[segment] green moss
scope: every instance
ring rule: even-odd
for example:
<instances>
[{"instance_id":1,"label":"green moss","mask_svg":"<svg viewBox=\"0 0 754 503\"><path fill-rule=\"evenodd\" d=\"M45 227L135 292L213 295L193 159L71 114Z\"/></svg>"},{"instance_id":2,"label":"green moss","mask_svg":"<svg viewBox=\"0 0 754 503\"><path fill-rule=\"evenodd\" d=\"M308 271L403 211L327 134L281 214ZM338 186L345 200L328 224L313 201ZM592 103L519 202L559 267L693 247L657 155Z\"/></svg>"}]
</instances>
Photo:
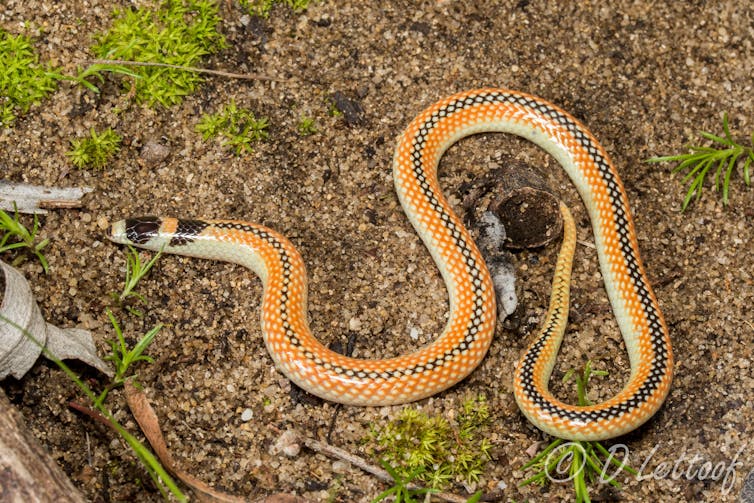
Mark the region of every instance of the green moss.
<instances>
[{"instance_id":1,"label":"green moss","mask_svg":"<svg viewBox=\"0 0 754 503\"><path fill-rule=\"evenodd\" d=\"M100 36L92 51L98 58L168 64L188 67L196 65L205 56L221 49L225 46L224 37L216 30L220 19L216 2L211 0L163 0L156 9L126 9L115 12L116 18L110 30ZM179 103L184 96L191 93L204 79L197 73L174 68L137 66L132 69L138 78L124 80L124 88L129 90L133 87L137 101L153 106L159 104L165 107Z\"/></svg>"},{"instance_id":2,"label":"green moss","mask_svg":"<svg viewBox=\"0 0 754 503\"><path fill-rule=\"evenodd\" d=\"M56 89L59 76L54 70L39 63L39 58L33 47L29 38L22 35L14 36L0 29L0 126L8 126L16 119L17 115L27 112L32 105L40 101Z\"/></svg>"},{"instance_id":3,"label":"green moss","mask_svg":"<svg viewBox=\"0 0 754 503\"><path fill-rule=\"evenodd\" d=\"M101 133L97 133L92 127L89 137L80 138L71 141L72 149L66 154L74 165L79 168L93 168L98 169L104 167L120 149L122 137L109 127Z\"/></svg>"},{"instance_id":4,"label":"green moss","mask_svg":"<svg viewBox=\"0 0 754 503\"><path fill-rule=\"evenodd\" d=\"M389 423L379 430L372 431L370 442L376 445L375 454L395 470L401 479L415 479L423 482L433 489L438 489L446 486L452 481L472 483L477 482L485 465L490 458L491 443L481 435L481 431L489 422L489 410L485 396L468 399L463 404L456 420L452 422L441 416L431 416L412 408L403 409L396 420Z\"/></svg>"},{"instance_id":5,"label":"green moss","mask_svg":"<svg viewBox=\"0 0 754 503\"><path fill-rule=\"evenodd\" d=\"M273 7L277 4L282 4L288 6L295 12L300 12L308 8L311 0L240 0L240 5L248 11L252 15L268 18Z\"/></svg>"},{"instance_id":6,"label":"green moss","mask_svg":"<svg viewBox=\"0 0 754 503\"><path fill-rule=\"evenodd\" d=\"M339 118L343 116L344 114L341 110L337 108L337 106L334 101L330 100L328 104L328 114L330 117Z\"/></svg>"},{"instance_id":7,"label":"green moss","mask_svg":"<svg viewBox=\"0 0 754 503\"><path fill-rule=\"evenodd\" d=\"M232 101L218 113L203 115L195 130L202 134L203 139L207 140L216 137L221 137L222 144L235 150L236 155L252 151L251 143L267 139L268 120L266 118L256 119L253 113L249 110L237 107L234 101Z\"/></svg>"},{"instance_id":8,"label":"green moss","mask_svg":"<svg viewBox=\"0 0 754 503\"><path fill-rule=\"evenodd\" d=\"M308 136L313 134L317 132L314 118L306 116L302 116L299 121L297 125L297 129L300 136Z\"/></svg>"}]
</instances>

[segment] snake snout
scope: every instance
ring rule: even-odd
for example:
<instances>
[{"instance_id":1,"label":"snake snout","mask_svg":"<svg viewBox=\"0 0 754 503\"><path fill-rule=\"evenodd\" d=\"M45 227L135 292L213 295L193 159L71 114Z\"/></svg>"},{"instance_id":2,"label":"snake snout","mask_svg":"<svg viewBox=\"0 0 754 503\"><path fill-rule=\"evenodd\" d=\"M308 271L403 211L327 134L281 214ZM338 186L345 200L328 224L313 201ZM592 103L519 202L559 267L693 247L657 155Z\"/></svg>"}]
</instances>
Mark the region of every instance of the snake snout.
<instances>
[{"instance_id":1,"label":"snake snout","mask_svg":"<svg viewBox=\"0 0 754 503\"><path fill-rule=\"evenodd\" d=\"M125 231L125 220L119 220L111 225L109 234L107 237L112 241L116 243L123 244L128 244Z\"/></svg>"}]
</instances>

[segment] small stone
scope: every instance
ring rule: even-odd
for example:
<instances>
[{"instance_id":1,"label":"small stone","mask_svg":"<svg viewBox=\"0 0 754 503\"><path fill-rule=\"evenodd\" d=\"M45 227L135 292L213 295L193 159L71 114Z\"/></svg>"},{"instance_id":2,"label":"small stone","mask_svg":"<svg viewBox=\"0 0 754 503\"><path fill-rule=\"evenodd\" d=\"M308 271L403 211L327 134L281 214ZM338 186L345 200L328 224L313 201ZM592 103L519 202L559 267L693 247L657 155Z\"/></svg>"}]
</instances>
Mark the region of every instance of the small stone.
<instances>
[{"instance_id":1,"label":"small stone","mask_svg":"<svg viewBox=\"0 0 754 503\"><path fill-rule=\"evenodd\" d=\"M300 452L301 448L297 433L292 430L287 430L282 433L271 448L272 454L282 453L287 457L296 457Z\"/></svg>"},{"instance_id":2,"label":"small stone","mask_svg":"<svg viewBox=\"0 0 754 503\"><path fill-rule=\"evenodd\" d=\"M142 148L140 155L143 161L149 166L154 166L164 161L169 156L171 152L170 148L154 140L148 140Z\"/></svg>"},{"instance_id":3,"label":"small stone","mask_svg":"<svg viewBox=\"0 0 754 503\"><path fill-rule=\"evenodd\" d=\"M247 422L251 420L253 416L253 412L251 408L248 408L244 409L241 415L241 419L243 422Z\"/></svg>"},{"instance_id":4,"label":"small stone","mask_svg":"<svg viewBox=\"0 0 754 503\"><path fill-rule=\"evenodd\" d=\"M362 325L361 321L358 317L354 317L349 320L349 330L354 331L358 331L361 329Z\"/></svg>"},{"instance_id":5,"label":"small stone","mask_svg":"<svg viewBox=\"0 0 754 503\"><path fill-rule=\"evenodd\" d=\"M333 472L340 474L344 473L348 470L349 464L343 461L339 460L332 462L332 468Z\"/></svg>"}]
</instances>

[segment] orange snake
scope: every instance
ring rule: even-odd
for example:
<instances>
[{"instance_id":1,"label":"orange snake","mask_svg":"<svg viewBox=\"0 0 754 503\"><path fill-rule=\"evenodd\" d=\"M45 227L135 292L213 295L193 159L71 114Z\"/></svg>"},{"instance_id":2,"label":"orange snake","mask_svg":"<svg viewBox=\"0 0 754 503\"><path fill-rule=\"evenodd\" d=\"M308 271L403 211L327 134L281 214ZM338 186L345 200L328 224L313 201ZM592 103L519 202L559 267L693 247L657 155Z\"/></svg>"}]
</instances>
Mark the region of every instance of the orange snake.
<instances>
[{"instance_id":1,"label":"orange snake","mask_svg":"<svg viewBox=\"0 0 754 503\"><path fill-rule=\"evenodd\" d=\"M446 283L449 296L449 318L443 332L435 341L413 353L382 360L355 359L330 351L313 336L307 324L307 283L304 262L291 243L279 233L256 224L230 220L193 220L153 217L131 218L112 225L111 240L170 253L234 262L252 269L263 280L262 327L265 343L277 367L296 384L321 398L352 405L388 405L415 401L437 393L459 382L475 369L489 349L496 321L494 290L485 263L471 237L442 194L435 173L444 150L463 137L481 132L508 132L527 138L554 156L569 175L582 198L590 216L605 286L629 355L631 371L627 384L617 395L603 403L581 408L558 401L548 390L548 383L567 322L571 263L575 245L575 231L569 211L563 206L565 237L556 268L552 298L544 326L518 363L514 379L514 395L523 413L539 428L558 437L576 440L600 440L624 434L644 423L659 409L667 395L672 378L672 351L667 329L640 260L635 232L624 188L605 151L581 123L557 106L525 93L501 89L481 89L455 94L429 107L411 122L398 141L393 166L395 187L406 214L431 253Z\"/></svg>"}]
</instances>

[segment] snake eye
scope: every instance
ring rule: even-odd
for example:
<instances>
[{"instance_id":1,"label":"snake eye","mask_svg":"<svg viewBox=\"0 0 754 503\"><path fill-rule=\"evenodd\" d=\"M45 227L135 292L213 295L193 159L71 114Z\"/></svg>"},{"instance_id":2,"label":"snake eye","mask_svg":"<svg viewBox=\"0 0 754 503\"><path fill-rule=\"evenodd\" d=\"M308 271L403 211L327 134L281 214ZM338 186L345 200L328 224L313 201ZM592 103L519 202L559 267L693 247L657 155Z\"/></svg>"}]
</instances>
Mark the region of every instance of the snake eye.
<instances>
[{"instance_id":1,"label":"snake eye","mask_svg":"<svg viewBox=\"0 0 754 503\"><path fill-rule=\"evenodd\" d=\"M157 235L162 223L160 218L153 216L146 216L126 220L126 236L133 244L144 244Z\"/></svg>"}]
</instances>

